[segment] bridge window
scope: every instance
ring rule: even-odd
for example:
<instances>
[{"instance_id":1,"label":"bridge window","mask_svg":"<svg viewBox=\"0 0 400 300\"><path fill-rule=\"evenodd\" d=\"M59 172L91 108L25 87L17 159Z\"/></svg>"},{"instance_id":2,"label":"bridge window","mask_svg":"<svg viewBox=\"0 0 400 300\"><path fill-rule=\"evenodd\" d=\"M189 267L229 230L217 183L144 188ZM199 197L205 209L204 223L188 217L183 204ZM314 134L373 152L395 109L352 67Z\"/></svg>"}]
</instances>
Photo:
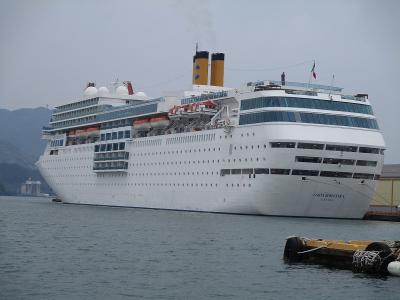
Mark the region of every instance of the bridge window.
<instances>
[{"instance_id":1,"label":"bridge window","mask_svg":"<svg viewBox=\"0 0 400 300\"><path fill-rule=\"evenodd\" d=\"M315 99L296 97L256 97L258 98L246 99L241 101L241 111L245 110L254 109L265 107L288 107L303 108L325 110L338 111L359 113L373 115L373 112L371 106L364 104L352 103L340 101L336 101L319 99Z\"/></svg>"},{"instance_id":2,"label":"bridge window","mask_svg":"<svg viewBox=\"0 0 400 300\"><path fill-rule=\"evenodd\" d=\"M274 111L270 112L260 112L249 114L245 114L240 116L239 123L239 125L243 125L256 123L269 122L296 122L295 117L293 112L281 111Z\"/></svg>"}]
</instances>

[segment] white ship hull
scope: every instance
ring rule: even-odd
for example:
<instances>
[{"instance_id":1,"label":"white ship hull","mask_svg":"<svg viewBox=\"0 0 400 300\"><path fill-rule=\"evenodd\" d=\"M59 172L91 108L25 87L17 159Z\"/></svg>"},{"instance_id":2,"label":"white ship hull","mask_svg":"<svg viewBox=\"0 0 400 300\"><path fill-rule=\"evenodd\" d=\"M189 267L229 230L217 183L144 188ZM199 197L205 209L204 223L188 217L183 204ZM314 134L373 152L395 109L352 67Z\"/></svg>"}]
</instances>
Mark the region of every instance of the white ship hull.
<instances>
[{"instance_id":1,"label":"white ship hull","mask_svg":"<svg viewBox=\"0 0 400 300\"><path fill-rule=\"evenodd\" d=\"M227 213L288 216L340 218L362 218L367 210L374 193L376 180L365 179L269 174L246 174L221 176L221 170L226 169L272 168L283 169L309 169L321 171L380 174L383 162L383 155L377 154L330 151L326 150L271 148L269 143L278 141L309 142L328 144L369 145L375 147L384 147L384 142L380 131L319 125L283 123L279 124L261 124L235 127L228 133L221 129L139 138L126 141L126 149L129 153L128 170L124 173L94 173L93 168L94 144L88 144L64 147L59 149L58 155L49 155L47 150L37 163L42 174L53 190L62 201L68 203L197 211ZM367 166L296 162L295 156L313 156L335 158L374 160L378 162L375 167Z\"/></svg>"}]
</instances>

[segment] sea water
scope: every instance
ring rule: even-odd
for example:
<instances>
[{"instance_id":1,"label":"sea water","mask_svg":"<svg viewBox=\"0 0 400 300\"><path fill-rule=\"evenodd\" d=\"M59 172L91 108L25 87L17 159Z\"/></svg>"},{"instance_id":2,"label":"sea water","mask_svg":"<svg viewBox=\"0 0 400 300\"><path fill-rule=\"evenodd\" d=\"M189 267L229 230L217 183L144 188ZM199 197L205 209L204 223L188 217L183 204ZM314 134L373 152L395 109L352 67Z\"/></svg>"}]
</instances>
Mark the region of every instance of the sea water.
<instances>
[{"instance_id":1,"label":"sea water","mask_svg":"<svg viewBox=\"0 0 400 300\"><path fill-rule=\"evenodd\" d=\"M400 299L399 292L400 278L371 276L314 265L284 263L282 257L286 237L293 235L315 238L338 239L399 239L400 223L354 220L291 218L170 211L130 208L119 208L52 203L48 198L36 198L0 197L0 299Z\"/></svg>"}]
</instances>

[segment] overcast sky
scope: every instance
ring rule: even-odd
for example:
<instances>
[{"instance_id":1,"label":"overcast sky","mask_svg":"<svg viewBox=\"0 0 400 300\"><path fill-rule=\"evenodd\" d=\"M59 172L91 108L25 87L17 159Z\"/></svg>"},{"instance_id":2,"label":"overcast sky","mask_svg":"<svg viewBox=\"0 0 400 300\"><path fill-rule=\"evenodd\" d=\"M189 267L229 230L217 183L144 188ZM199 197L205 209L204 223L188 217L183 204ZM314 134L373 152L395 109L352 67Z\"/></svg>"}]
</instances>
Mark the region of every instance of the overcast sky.
<instances>
[{"instance_id":1,"label":"overcast sky","mask_svg":"<svg viewBox=\"0 0 400 300\"><path fill-rule=\"evenodd\" d=\"M226 85L235 87L251 80L278 79L281 72L285 70L288 80L307 82L312 61L316 60L317 83L329 84L334 73L336 78L334 84L343 87L347 93L368 93L387 143L386 163L400 163L400 99L398 90L400 78L400 1L359 1L355 0L333 1L269 1L231 0L221 1L187 0L107 1L39 0L35 1L1 0L0 5L0 108L16 109L21 107L54 106L79 99L87 81L95 81L98 86L108 85L117 78L121 80L131 80L136 91L144 91L151 96L159 96L165 91L189 89L191 84L192 60L195 45L198 41L201 50L226 52Z\"/></svg>"}]
</instances>

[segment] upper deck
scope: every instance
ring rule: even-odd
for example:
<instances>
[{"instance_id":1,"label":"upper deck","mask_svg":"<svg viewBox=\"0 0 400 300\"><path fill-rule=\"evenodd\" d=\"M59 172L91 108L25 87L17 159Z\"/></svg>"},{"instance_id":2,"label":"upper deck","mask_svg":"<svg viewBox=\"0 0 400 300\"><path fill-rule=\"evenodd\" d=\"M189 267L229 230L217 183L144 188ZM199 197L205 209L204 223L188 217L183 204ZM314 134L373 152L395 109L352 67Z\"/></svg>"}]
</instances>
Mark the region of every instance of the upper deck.
<instances>
[{"instance_id":1,"label":"upper deck","mask_svg":"<svg viewBox=\"0 0 400 300\"><path fill-rule=\"evenodd\" d=\"M298 109L307 110L311 113L321 110L325 114L331 114L333 110L336 116L325 122L331 125L343 125L376 129L378 128L375 120L370 124L354 119L344 120L340 115L356 114L355 117L363 117L364 113L369 120L374 114L365 94L358 94L353 96L343 95L341 87L295 82L287 82L283 83L273 80L250 82L240 88L234 89L205 86L197 86L191 97L162 97L154 99L135 95L98 95L94 97L87 97L82 100L56 107L53 113L48 127L43 128L46 134L60 134L71 129L96 125L104 128L106 123L115 122L132 125L135 119L160 115L168 115L176 124L180 122L184 123L191 118L199 118L199 106L208 103L214 105L213 109L207 111L208 119L203 122L213 120L213 125L218 124L216 118L228 120L230 125L238 125L251 124L248 114L267 109L287 108L292 111ZM302 120L294 115L290 118L285 118L281 121ZM305 122L310 123L309 119L303 114ZM225 112L217 113L225 106ZM280 121L272 116L271 121ZM248 121L240 121L241 116ZM264 121L268 120L262 117L260 120ZM205 113L203 107L201 113Z\"/></svg>"}]
</instances>

